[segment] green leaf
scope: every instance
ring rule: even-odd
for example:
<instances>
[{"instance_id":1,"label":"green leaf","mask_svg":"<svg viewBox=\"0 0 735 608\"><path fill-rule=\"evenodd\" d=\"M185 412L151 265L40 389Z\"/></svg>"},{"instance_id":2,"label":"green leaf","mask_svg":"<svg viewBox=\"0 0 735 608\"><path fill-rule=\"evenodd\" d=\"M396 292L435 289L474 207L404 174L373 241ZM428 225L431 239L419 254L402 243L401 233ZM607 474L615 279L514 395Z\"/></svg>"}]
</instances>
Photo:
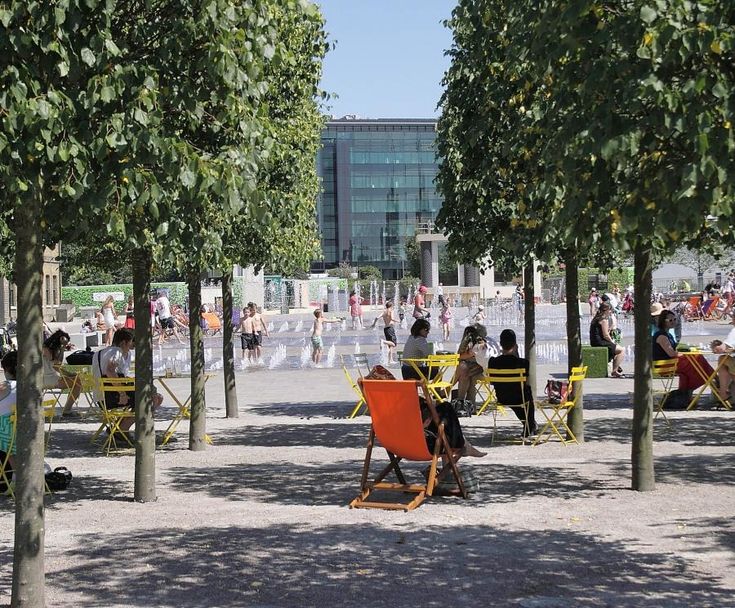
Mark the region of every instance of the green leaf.
<instances>
[{"instance_id":1,"label":"green leaf","mask_svg":"<svg viewBox=\"0 0 735 608\"><path fill-rule=\"evenodd\" d=\"M81 50L81 58L83 62L87 65L91 67L95 64L96 59L94 53L88 48L86 47Z\"/></svg>"},{"instance_id":2,"label":"green leaf","mask_svg":"<svg viewBox=\"0 0 735 608\"><path fill-rule=\"evenodd\" d=\"M109 86L104 86L100 93L100 97L104 103L109 103L114 98L115 92L113 88Z\"/></svg>"},{"instance_id":3,"label":"green leaf","mask_svg":"<svg viewBox=\"0 0 735 608\"><path fill-rule=\"evenodd\" d=\"M64 61L62 61L58 63L57 68L61 77L64 77L68 75L69 71L69 66L68 62Z\"/></svg>"},{"instance_id":4,"label":"green leaf","mask_svg":"<svg viewBox=\"0 0 735 608\"><path fill-rule=\"evenodd\" d=\"M649 6L643 6L640 11L640 16L641 20L648 24L652 23L657 17L657 11L653 8Z\"/></svg>"},{"instance_id":5,"label":"green leaf","mask_svg":"<svg viewBox=\"0 0 735 608\"><path fill-rule=\"evenodd\" d=\"M712 87L712 94L719 99L723 99L727 97L728 93L727 89L720 80Z\"/></svg>"}]
</instances>

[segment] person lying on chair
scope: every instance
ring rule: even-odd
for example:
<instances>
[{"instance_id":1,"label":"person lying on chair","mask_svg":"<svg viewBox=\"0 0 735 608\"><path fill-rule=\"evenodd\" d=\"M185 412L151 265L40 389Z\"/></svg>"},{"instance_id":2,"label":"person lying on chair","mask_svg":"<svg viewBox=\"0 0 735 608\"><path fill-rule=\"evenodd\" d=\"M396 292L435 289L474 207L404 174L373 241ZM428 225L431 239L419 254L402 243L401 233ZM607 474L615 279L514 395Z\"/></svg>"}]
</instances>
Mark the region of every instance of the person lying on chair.
<instances>
[{"instance_id":1,"label":"person lying on chair","mask_svg":"<svg viewBox=\"0 0 735 608\"><path fill-rule=\"evenodd\" d=\"M499 405L511 407L516 415L523 424L523 437L536 434L537 430L533 397L533 392L527 381L522 390L519 383L495 383L494 387ZM500 345L503 353L497 357L490 358L488 362L488 369L524 369L527 377L529 370L529 360L518 357L518 346L515 332L510 329L504 329L500 335ZM527 404L527 408L522 407L523 402ZM528 412L528 417L526 420L526 408Z\"/></svg>"}]
</instances>

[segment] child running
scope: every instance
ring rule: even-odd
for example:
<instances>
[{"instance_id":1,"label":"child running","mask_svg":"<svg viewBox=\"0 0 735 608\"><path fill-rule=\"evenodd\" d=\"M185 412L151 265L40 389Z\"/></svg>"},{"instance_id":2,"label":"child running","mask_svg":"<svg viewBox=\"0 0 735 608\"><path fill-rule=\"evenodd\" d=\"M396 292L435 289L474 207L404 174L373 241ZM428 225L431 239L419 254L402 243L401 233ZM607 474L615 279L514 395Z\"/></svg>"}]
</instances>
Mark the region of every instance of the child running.
<instances>
[{"instance_id":1,"label":"child running","mask_svg":"<svg viewBox=\"0 0 735 608\"><path fill-rule=\"evenodd\" d=\"M340 318L330 319L323 318L323 311L317 308L314 312L315 321L314 319L311 336L312 352L312 362L316 365L320 364L323 351L323 342L322 338L323 326L326 323L341 323L343 319Z\"/></svg>"},{"instance_id":2,"label":"child running","mask_svg":"<svg viewBox=\"0 0 735 608\"><path fill-rule=\"evenodd\" d=\"M385 339L380 341L388 346L388 364L391 364L395 362L394 354L396 349L397 339L395 331L395 323L400 320L393 316L393 303L389 301L385 303L385 308L381 315L375 319L372 325L373 329L376 325L378 320L382 319L384 324L384 335Z\"/></svg>"}]
</instances>

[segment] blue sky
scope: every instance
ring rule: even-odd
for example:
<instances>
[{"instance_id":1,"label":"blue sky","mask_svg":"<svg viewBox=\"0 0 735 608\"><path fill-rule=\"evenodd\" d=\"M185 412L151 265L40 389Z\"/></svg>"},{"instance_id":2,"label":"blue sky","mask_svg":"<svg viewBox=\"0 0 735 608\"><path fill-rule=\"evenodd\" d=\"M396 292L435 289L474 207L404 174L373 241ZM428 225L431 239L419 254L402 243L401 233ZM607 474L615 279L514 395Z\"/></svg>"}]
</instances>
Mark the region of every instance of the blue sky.
<instances>
[{"instance_id":1,"label":"blue sky","mask_svg":"<svg viewBox=\"0 0 735 608\"><path fill-rule=\"evenodd\" d=\"M449 63L443 52L451 45L451 32L440 23L450 16L456 2L449 0L315 0L324 15L330 42L336 42L336 46L327 56L324 63L323 89L339 97L330 99L331 113L338 117L348 114L356 114L364 118L427 118L439 116L436 107L442 91L441 80Z\"/></svg>"}]
</instances>

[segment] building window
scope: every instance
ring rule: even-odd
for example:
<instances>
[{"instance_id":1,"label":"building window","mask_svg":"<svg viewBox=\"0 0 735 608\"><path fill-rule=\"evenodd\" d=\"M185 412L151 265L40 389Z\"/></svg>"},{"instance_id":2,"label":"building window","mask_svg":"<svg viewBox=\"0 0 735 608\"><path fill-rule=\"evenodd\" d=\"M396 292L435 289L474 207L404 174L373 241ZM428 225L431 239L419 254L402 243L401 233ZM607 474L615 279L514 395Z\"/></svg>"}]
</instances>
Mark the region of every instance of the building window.
<instances>
[{"instance_id":1,"label":"building window","mask_svg":"<svg viewBox=\"0 0 735 608\"><path fill-rule=\"evenodd\" d=\"M51 286L51 280L49 275L45 275L45 299L43 303L44 306L48 306L50 302Z\"/></svg>"},{"instance_id":2,"label":"building window","mask_svg":"<svg viewBox=\"0 0 735 608\"><path fill-rule=\"evenodd\" d=\"M55 306L59 304L58 285L58 276L54 275L53 275L52 279L53 291L53 298L52 302Z\"/></svg>"},{"instance_id":3,"label":"building window","mask_svg":"<svg viewBox=\"0 0 735 608\"><path fill-rule=\"evenodd\" d=\"M17 305L16 298L17 298L15 285L11 283L9 283L9 307L17 307Z\"/></svg>"}]
</instances>

